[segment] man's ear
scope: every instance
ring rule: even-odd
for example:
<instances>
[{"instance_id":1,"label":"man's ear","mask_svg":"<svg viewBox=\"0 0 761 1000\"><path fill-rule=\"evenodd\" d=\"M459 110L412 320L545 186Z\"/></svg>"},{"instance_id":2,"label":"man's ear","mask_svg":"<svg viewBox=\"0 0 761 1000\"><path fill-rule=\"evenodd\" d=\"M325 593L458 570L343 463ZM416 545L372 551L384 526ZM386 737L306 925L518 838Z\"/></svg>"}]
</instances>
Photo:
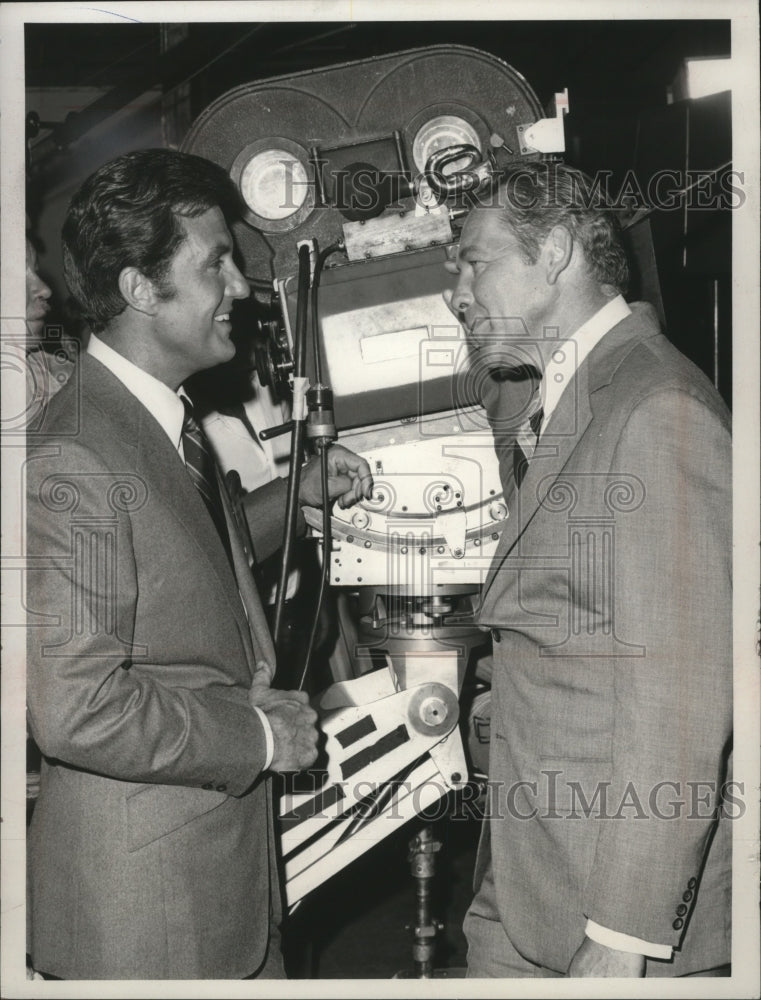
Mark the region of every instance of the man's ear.
<instances>
[{"instance_id":1,"label":"man's ear","mask_svg":"<svg viewBox=\"0 0 761 1000\"><path fill-rule=\"evenodd\" d=\"M570 264L574 247L574 239L568 228L562 225L556 225L550 232L545 243L544 251L546 255L547 277L548 284L555 284L562 273Z\"/></svg>"},{"instance_id":2,"label":"man's ear","mask_svg":"<svg viewBox=\"0 0 761 1000\"><path fill-rule=\"evenodd\" d=\"M159 298L156 287L153 282L135 267L126 267L119 273L118 286L121 294L129 306L138 311L148 315L154 315Z\"/></svg>"}]
</instances>

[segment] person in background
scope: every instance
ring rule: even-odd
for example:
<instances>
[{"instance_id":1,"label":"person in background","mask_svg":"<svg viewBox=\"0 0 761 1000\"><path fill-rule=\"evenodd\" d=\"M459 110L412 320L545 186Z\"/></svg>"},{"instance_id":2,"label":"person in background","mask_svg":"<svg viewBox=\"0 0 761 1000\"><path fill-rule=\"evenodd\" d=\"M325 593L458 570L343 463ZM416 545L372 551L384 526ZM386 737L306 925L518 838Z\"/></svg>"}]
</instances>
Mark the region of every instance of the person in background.
<instances>
[{"instance_id":1,"label":"person in background","mask_svg":"<svg viewBox=\"0 0 761 1000\"><path fill-rule=\"evenodd\" d=\"M44 414L49 401L65 384L72 372L74 363L70 356L60 348L55 359L45 349L46 339L45 335L46 319L50 312L51 289L39 274L39 267L28 215L25 242L25 277L26 299L24 362L22 366L26 380L27 430L33 431ZM30 813L37 796L39 789L40 753L33 740L27 739L27 806Z\"/></svg>"},{"instance_id":2,"label":"person in background","mask_svg":"<svg viewBox=\"0 0 761 1000\"><path fill-rule=\"evenodd\" d=\"M214 381L217 385L227 380L231 387L217 388L215 402L208 400L202 424L223 474L238 474L242 491L250 492L270 483L276 478L287 479L289 471L290 434L286 433L266 440L261 439L259 431L286 423L290 418L289 408L285 402L274 400L269 390L262 386L255 371L247 373L245 393L236 390L240 377L229 379L222 368ZM268 606L274 603L277 576L269 565L261 581L263 601ZM295 568L289 581L287 597L292 598L298 589L299 573ZM229 398L232 394L236 396L232 405Z\"/></svg>"},{"instance_id":3,"label":"person in background","mask_svg":"<svg viewBox=\"0 0 761 1000\"><path fill-rule=\"evenodd\" d=\"M26 257L25 266L26 288L26 321L28 341L27 346L28 351L38 348L42 342L45 320L50 308L51 290L38 273L38 264L36 251L33 245L30 233L27 230L26 241Z\"/></svg>"},{"instance_id":4,"label":"person in background","mask_svg":"<svg viewBox=\"0 0 761 1000\"><path fill-rule=\"evenodd\" d=\"M50 399L65 385L73 370L74 361L69 352L65 350L59 338L54 342L46 337L46 319L50 312L51 289L39 274L37 254L27 219L25 275L26 289L25 362L28 427L34 429L45 410Z\"/></svg>"},{"instance_id":5,"label":"person in background","mask_svg":"<svg viewBox=\"0 0 761 1000\"><path fill-rule=\"evenodd\" d=\"M54 362L46 349L45 322L50 310L51 289L40 275L37 255L29 219L27 215L25 243L25 278L26 300L24 358L21 367L25 375L26 418L25 423L27 432L33 433L44 416L49 401L65 385L73 370L74 362L67 352L59 350ZM41 760L39 748L33 739L27 734L26 747L26 793L27 823L31 817L39 792ZM36 972L27 962L27 979L42 980L43 976Z\"/></svg>"}]
</instances>

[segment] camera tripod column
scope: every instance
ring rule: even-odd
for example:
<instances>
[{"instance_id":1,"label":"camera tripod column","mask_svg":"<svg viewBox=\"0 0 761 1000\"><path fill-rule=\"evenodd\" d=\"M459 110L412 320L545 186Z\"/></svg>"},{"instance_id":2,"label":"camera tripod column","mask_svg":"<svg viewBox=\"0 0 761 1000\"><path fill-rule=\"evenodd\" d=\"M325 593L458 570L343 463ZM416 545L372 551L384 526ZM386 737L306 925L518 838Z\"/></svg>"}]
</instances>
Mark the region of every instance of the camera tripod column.
<instances>
[{"instance_id":1,"label":"camera tripod column","mask_svg":"<svg viewBox=\"0 0 761 1000\"><path fill-rule=\"evenodd\" d=\"M408 859L411 866L411 872L416 881L416 916L414 928L413 944L414 978L433 978L437 935L443 928L443 924L432 916L432 890L435 871L435 855L444 845L434 837L432 826L427 824L410 842Z\"/></svg>"}]
</instances>

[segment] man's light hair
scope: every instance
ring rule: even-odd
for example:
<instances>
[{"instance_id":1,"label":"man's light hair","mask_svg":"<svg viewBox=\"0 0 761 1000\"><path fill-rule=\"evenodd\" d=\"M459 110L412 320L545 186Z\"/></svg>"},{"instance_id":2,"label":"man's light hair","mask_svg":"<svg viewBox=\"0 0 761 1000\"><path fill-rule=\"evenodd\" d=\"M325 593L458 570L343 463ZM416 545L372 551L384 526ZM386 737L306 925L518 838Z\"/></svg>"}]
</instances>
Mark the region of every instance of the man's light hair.
<instances>
[{"instance_id":1,"label":"man's light hair","mask_svg":"<svg viewBox=\"0 0 761 1000\"><path fill-rule=\"evenodd\" d=\"M591 274L602 285L608 285L623 293L628 288L629 270L626 254L621 242L619 225L615 217L607 208L600 187L581 171L563 164L541 162L525 164L508 172L501 180L493 203L499 206L503 224L514 236L527 263L536 263L541 246L552 229L558 225L566 227L582 249Z\"/></svg>"}]
</instances>

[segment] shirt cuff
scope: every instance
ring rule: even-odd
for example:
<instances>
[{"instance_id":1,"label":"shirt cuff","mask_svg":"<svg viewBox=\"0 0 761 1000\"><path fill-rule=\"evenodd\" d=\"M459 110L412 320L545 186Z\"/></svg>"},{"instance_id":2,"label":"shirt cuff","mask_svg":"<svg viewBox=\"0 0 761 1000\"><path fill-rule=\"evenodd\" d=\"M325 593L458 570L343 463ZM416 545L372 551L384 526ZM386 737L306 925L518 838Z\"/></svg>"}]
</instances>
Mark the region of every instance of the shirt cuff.
<instances>
[{"instance_id":1,"label":"shirt cuff","mask_svg":"<svg viewBox=\"0 0 761 1000\"><path fill-rule=\"evenodd\" d=\"M585 930L585 935L598 943L617 950L667 960L671 958L673 950L671 946L649 942L639 938L611 930L598 924L588 918Z\"/></svg>"},{"instance_id":2,"label":"shirt cuff","mask_svg":"<svg viewBox=\"0 0 761 1000\"><path fill-rule=\"evenodd\" d=\"M256 706L252 706L262 722L265 736L265 744L266 752L265 761L262 770L268 769L271 765L274 753L274 740L271 726L267 717L263 711Z\"/></svg>"}]
</instances>

